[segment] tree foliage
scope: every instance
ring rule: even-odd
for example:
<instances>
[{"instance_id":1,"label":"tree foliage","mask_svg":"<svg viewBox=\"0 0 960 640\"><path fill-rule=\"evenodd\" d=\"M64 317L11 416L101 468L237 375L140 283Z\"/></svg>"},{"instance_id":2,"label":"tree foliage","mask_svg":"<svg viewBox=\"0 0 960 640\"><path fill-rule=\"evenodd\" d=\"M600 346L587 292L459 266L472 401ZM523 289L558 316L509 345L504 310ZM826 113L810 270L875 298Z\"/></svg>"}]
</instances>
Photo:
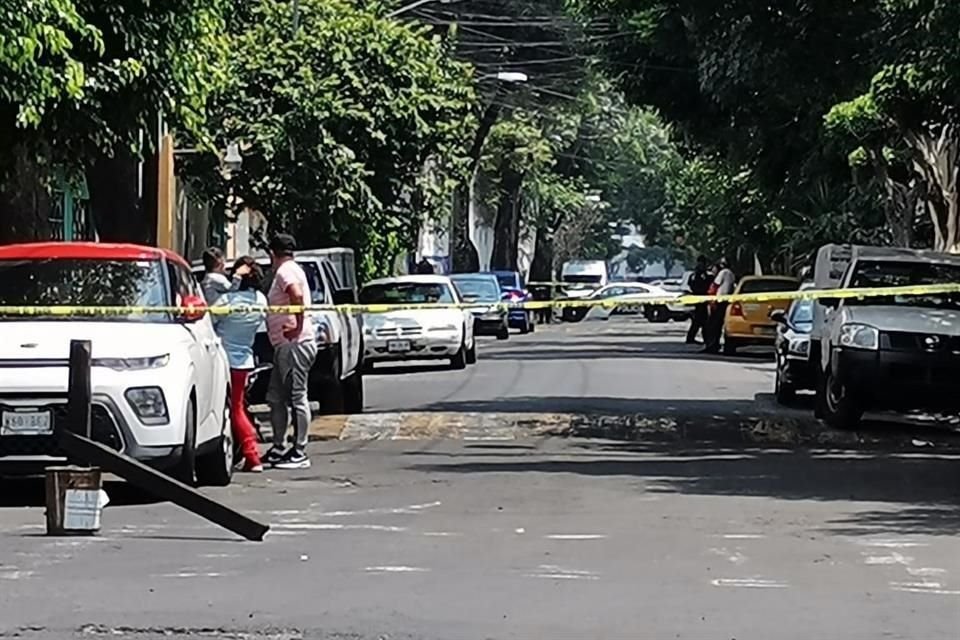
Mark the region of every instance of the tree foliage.
<instances>
[{"instance_id":1,"label":"tree foliage","mask_svg":"<svg viewBox=\"0 0 960 640\"><path fill-rule=\"evenodd\" d=\"M451 61L442 42L419 28L395 21L341 0L300 0L299 29L292 34L290 3L273 0L259 0L234 27L228 85L216 97L211 108L210 132L221 148L229 141L239 140L244 158L242 169L233 176L228 188L244 205L265 213L271 225L296 232L304 244L314 246L346 245L359 249L368 273L389 265L391 255L415 240L421 210L411 210L449 191L449 176L457 170L462 142L469 136L474 95L469 67ZM205 174L210 194L227 192L214 171ZM428 162L434 168L428 175L423 171Z\"/></svg>"}]
</instances>

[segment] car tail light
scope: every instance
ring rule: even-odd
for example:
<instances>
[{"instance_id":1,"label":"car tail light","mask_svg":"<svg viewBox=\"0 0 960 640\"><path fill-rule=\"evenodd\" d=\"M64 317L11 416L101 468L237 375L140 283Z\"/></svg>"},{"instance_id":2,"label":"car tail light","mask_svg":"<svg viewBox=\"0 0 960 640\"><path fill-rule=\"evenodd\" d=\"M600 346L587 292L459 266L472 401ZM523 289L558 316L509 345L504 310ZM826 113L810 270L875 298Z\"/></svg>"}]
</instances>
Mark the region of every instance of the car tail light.
<instances>
[{"instance_id":1,"label":"car tail light","mask_svg":"<svg viewBox=\"0 0 960 640\"><path fill-rule=\"evenodd\" d=\"M730 315L742 317L744 315L742 305L738 302L734 302L731 307L730 311Z\"/></svg>"}]
</instances>

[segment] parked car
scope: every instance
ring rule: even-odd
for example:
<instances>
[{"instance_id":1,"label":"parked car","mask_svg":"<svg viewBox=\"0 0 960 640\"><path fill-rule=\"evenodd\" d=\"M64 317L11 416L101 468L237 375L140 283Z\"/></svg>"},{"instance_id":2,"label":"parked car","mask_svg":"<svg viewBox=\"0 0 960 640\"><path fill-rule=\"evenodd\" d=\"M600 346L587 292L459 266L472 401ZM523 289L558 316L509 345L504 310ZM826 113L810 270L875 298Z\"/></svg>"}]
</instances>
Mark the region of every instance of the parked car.
<instances>
[{"instance_id":1,"label":"parked car","mask_svg":"<svg viewBox=\"0 0 960 640\"><path fill-rule=\"evenodd\" d=\"M532 301L532 297L526 289L523 277L520 273L512 271L496 271L492 273L498 280L505 295L504 300L511 303L520 304ZM536 323L536 315L533 309L517 308L508 310L508 327L519 329L522 334L534 332Z\"/></svg>"},{"instance_id":2,"label":"parked car","mask_svg":"<svg viewBox=\"0 0 960 640\"><path fill-rule=\"evenodd\" d=\"M491 305L487 307L470 309L474 319L474 334L479 335L493 335L502 340L509 339L508 310L499 304L510 294L503 292L497 278L491 274L475 273L473 274L457 274L450 276L452 281L463 299L466 303L475 304L481 303Z\"/></svg>"},{"instance_id":3,"label":"parked car","mask_svg":"<svg viewBox=\"0 0 960 640\"><path fill-rule=\"evenodd\" d=\"M318 403L320 412L326 414L353 414L362 412L364 403L363 370L363 338L360 313L341 311L313 311L307 314L312 323L326 326L331 341L321 347L310 373L308 393L309 401ZM353 287L343 284L337 271L352 268L352 259L337 265L321 254L305 251L296 253L296 260L306 274L311 293L311 303L318 305L340 305L357 304L356 275L346 272ZM274 350L266 334L266 327L262 326L255 339L254 352L257 365L249 380L247 399L250 405L264 404ZM264 270L264 294L268 291L272 281L271 260L262 255L255 260ZM198 280L202 279L204 272L202 264L194 262L193 273Z\"/></svg>"},{"instance_id":4,"label":"parked car","mask_svg":"<svg viewBox=\"0 0 960 640\"><path fill-rule=\"evenodd\" d=\"M948 412L954 414L960 409L960 397L956 392L956 382L960 377L960 293L931 293L919 295L874 296L859 298L819 298L822 314L815 314L812 339L817 341L814 357L817 376L816 411L832 428L856 429L865 411L873 410ZM842 289L936 285L960 283L960 257L936 252L878 247L828 245L820 250L814 277L819 289L836 286Z\"/></svg>"},{"instance_id":5,"label":"parked car","mask_svg":"<svg viewBox=\"0 0 960 640\"><path fill-rule=\"evenodd\" d=\"M615 298L619 299L617 306L604 306L599 304L590 306L577 306L563 307L563 317L565 321L575 322L583 320L606 320L617 311L625 309L637 309L646 311L648 300L670 297L679 297L679 293L671 294L657 287L641 282L616 282L604 286L594 291L584 298L572 298L575 300L598 301L598 302ZM666 305L655 305L661 306L666 310Z\"/></svg>"},{"instance_id":6,"label":"parked car","mask_svg":"<svg viewBox=\"0 0 960 640\"><path fill-rule=\"evenodd\" d=\"M772 347L776 338L776 323L769 315L776 310L785 311L790 305L790 299L779 300L774 299L764 302L734 302L728 305L724 319L723 338L723 352L729 355L735 354L739 347L760 345ZM735 289L734 294L753 294L787 292L796 291L800 285L800 279L784 276L745 276L740 280Z\"/></svg>"},{"instance_id":7,"label":"parked car","mask_svg":"<svg viewBox=\"0 0 960 640\"><path fill-rule=\"evenodd\" d=\"M460 369L477 361L473 314L467 309L455 308L425 308L402 308L381 313L365 313L364 318L365 366L371 370L375 363L433 359L449 359L451 368ZM449 277L437 275L409 275L371 281L362 288L359 299L362 304L396 306L440 304L463 304L463 299Z\"/></svg>"},{"instance_id":8,"label":"parked car","mask_svg":"<svg viewBox=\"0 0 960 640\"><path fill-rule=\"evenodd\" d=\"M788 404L793 401L798 390L812 390L814 386L814 368L811 361L810 336L813 326L813 300L794 300L786 312L775 308L769 316L777 323L775 343L776 372L775 383L775 397L780 404Z\"/></svg>"},{"instance_id":9,"label":"parked car","mask_svg":"<svg viewBox=\"0 0 960 640\"><path fill-rule=\"evenodd\" d=\"M229 371L226 356L216 335L199 288L186 261L170 251L136 245L75 242L0 246L0 305L141 307L125 313L106 315L60 314L0 317L4 339L0 345L0 474L40 472L46 464L63 462L53 432L67 417L68 366L71 340L89 340L92 344L92 387L91 436L97 442L164 471L184 482L225 485L231 481L234 455L229 409ZM144 311L143 307L189 307L196 311L175 314L168 311Z\"/></svg>"}]
</instances>

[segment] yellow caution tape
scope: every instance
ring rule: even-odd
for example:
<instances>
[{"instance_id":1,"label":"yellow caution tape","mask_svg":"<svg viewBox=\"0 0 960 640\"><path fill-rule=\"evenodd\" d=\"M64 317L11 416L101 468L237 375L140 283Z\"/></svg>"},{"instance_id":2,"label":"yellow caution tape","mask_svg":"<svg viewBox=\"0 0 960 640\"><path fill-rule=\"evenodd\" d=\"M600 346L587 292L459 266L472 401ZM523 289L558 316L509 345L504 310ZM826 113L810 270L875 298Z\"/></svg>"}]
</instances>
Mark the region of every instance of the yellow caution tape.
<instances>
[{"instance_id":1,"label":"yellow caution tape","mask_svg":"<svg viewBox=\"0 0 960 640\"><path fill-rule=\"evenodd\" d=\"M960 283L892 287L819 290L809 289L795 291L730 294L722 296L692 295L649 297L626 296L603 299L568 299L545 301L445 304L437 303L411 304L372 304L285 306L270 306L242 305L207 307L161 306L40 306L36 305L0 306L0 316L136 316L154 314L168 314L187 315L207 312L213 315L228 315L233 313L264 312L275 314L291 314L328 311L378 314L401 310L436 309L460 309L483 310L491 309L530 310L554 308L601 307L605 308L655 306L689 306L706 303L724 302L754 303L826 299L863 299L879 297L960 294Z\"/></svg>"}]
</instances>

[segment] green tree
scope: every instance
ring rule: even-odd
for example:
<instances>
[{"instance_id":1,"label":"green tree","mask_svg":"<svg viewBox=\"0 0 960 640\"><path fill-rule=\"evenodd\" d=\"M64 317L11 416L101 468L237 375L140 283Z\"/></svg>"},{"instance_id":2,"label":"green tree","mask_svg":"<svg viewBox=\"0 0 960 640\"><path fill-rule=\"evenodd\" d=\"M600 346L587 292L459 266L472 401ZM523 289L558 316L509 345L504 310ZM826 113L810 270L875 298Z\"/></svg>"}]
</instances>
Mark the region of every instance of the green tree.
<instances>
[{"instance_id":1,"label":"green tree","mask_svg":"<svg viewBox=\"0 0 960 640\"><path fill-rule=\"evenodd\" d=\"M204 124L206 99L222 79L225 0L172 0L159 4L145 0L40 0L26 3L15 0L0 0L0 113L0 136L6 151L0 158L0 205L5 217L0 239L26 238L42 233L49 206L47 191L55 167L63 168L68 174L87 174L102 238L148 240L150 228L137 194L137 163L142 152L154 142L160 113L170 126L182 131L199 132Z\"/></svg>"},{"instance_id":2,"label":"green tree","mask_svg":"<svg viewBox=\"0 0 960 640\"><path fill-rule=\"evenodd\" d=\"M388 268L397 254L415 243L424 202L438 203L442 194L449 195L450 179L461 168L462 142L471 134L474 96L470 67L452 61L442 41L420 28L382 17L377 11L358 8L343 0L300 0L298 29L292 34L290 2L260 0L235 22L230 59L230 81L211 106L210 130L219 147L234 139L240 142L244 160L242 168L226 186L214 170L198 174L209 196L232 192L237 201L266 215L271 226L296 232L304 244L315 246L345 245L358 249L366 276Z\"/></svg>"}]
</instances>

